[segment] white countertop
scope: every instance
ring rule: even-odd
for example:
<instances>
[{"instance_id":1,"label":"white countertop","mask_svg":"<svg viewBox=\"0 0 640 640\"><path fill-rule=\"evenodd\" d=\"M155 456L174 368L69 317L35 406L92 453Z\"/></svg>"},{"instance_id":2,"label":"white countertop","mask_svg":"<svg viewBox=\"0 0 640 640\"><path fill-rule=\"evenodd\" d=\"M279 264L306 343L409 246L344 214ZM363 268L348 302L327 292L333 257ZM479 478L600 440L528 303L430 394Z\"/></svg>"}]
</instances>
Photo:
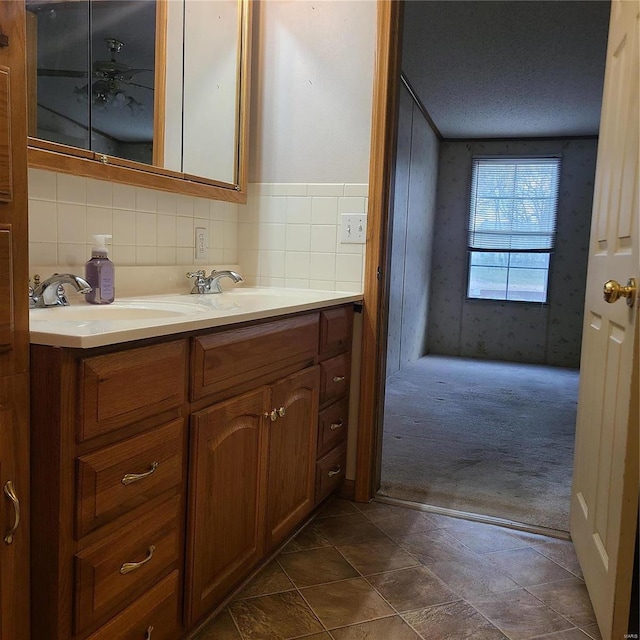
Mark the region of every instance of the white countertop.
<instances>
[{"instance_id":1,"label":"white countertop","mask_svg":"<svg viewBox=\"0 0 640 640\"><path fill-rule=\"evenodd\" d=\"M143 296L119 298L111 305L93 305L83 302L63 307L30 310L30 340L32 344L79 348L89 348L210 328L278 316L362 300L362 294L358 293L258 287L238 287L219 294L194 295L181 294Z\"/></svg>"}]
</instances>

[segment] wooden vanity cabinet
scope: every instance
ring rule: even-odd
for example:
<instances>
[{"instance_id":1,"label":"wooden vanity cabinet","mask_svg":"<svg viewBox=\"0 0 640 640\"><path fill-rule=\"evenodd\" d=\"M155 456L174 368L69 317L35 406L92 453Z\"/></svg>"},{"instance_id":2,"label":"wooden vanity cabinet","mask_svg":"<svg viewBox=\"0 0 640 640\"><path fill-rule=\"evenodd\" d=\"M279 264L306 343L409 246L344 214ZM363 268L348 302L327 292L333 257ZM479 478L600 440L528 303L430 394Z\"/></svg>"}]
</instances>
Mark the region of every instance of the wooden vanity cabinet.
<instances>
[{"instance_id":1,"label":"wooden vanity cabinet","mask_svg":"<svg viewBox=\"0 0 640 640\"><path fill-rule=\"evenodd\" d=\"M320 395L320 407L317 434L317 455L315 477L315 504L319 504L343 483L346 470L346 445L349 416L349 397L351 362L350 356L353 324L353 307L349 305L321 311L320 317L320 364L321 372Z\"/></svg>"},{"instance_id":2,"label":"wooden vanity cabinet","mask_svg":"<svg viewBox=\"0 0 640 640\"><path fill-rule=\"evenodd\" d=\"M191 625L217 606L233 587L246 577L267 552L283 541L312 510L315 496L315 464L320 371L313 363L318 349L318 317L316 313L266 323L262 325L195 338L192 346L195 365L191 371L197 381L207 381L206 385L191 387L196 398L206 387L214 398L231 390L230 378L235 390L258 384L256 389L192 413L186 577L186 624ZM293 368L301 370L277 380ZM212 384L214 378L220 379L220 385ZM259 384L274 379L272 384Z\"/></svg>"},{"instance_id":3,"label":"wooden vanity cabinet","mask_svg":"<svg viewBox=\"0 0 640 640\"><path fill-rule=\"evenodd\" d=\"M78 350L32 345L32 437L36 445L32 449L33 520L32 533L32 602L37 603L32 616L33 637L51 640L95 638L123 639L145 637L146 629L154 627L153 637L174 640L181 635L181 601L184 534L188 341L180 338L161 344L114 349ZM156 588L165 602L161 609L147 595ZM142 618L148 622L141 635L132 634Z\"/></svg>"},{"instance_id":4,"label":"wooden vanity cabinet","mask_svg":"<svg viewBox=\"0 0 640 640\"><path fill-rule=\"evenodd\" d=\"M32 601L39 604L32 617L33 638L59 640L176 640L213 610L300 525L318 503L342 482L345 468L352 306L348 305L324 310L153 342L85 350L32 345L32 465L33 498Z\"/></svg>"}]
</instances>

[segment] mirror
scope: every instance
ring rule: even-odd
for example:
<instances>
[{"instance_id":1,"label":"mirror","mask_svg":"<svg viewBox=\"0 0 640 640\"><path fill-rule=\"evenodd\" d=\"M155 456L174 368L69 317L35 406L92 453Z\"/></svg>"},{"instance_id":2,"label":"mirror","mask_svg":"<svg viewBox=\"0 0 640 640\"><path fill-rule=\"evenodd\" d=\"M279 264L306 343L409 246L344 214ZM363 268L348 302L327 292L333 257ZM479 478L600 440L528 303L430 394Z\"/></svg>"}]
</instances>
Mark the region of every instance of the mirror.
<instances>
[{"instance_id":1,"label":"mirror","mask_svg":"<svg viewBox=\"0 0 640 640\"><path fill-rule=\"evenodd\" d=\"M30 166L73 172L89 176L241 202L246 190L246 138L248 95L250 0L26 0L27 28ZM65 161L61 163L56 154L65 154Z\"/></svg>"}]
</instances>

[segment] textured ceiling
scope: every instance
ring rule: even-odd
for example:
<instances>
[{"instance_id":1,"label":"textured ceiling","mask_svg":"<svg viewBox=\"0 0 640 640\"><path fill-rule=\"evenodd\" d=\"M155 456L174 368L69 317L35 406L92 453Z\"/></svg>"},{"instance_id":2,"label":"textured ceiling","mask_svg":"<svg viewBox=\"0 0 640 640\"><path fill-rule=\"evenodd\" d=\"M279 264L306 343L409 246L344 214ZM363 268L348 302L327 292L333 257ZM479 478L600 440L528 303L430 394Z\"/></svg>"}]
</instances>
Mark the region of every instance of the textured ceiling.
<instances>
[{"instance_id":1,"label":"textured ceiling","mask_svg":"<svg viewBox=\"0 0 640 640\"><path fill-rule=\"evenodd\" d=\"M495 1L491 0L409 0L405 5L402 69L444 138L486 138L596 135L598 131L603 83L609 11L609 2L598 0Z\"/></svg>"}]
</instances>

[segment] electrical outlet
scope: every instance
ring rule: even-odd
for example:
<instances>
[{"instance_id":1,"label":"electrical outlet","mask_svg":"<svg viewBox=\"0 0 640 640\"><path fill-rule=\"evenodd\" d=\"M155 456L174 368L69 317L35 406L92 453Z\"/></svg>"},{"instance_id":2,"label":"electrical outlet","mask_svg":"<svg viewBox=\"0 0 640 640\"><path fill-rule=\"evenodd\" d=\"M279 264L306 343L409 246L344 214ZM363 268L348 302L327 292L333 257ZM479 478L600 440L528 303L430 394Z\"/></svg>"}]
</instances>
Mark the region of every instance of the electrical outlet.
<instances>
[{"instance_id":1,"label":"electrical outlet","mask_svg":"<svg viewBox=\"0 0 640 640\"><path fill-rule=\"evenodd\" d=\"M195 259L200 260L207 260L208 254L207 229L202 227L195 227Z\"/></svg>"},{"instance_id":2,"label":"electrical outlet","mask_svg":"<svg viewBox=\"0 0 640 640\"><path fill-rule=\"evenodd\" d=\"M345 244L349 243L354 244L366 244L366 233L367 219L365 214L341 214L341 243Z\"/></svg>"}]
</instances>

